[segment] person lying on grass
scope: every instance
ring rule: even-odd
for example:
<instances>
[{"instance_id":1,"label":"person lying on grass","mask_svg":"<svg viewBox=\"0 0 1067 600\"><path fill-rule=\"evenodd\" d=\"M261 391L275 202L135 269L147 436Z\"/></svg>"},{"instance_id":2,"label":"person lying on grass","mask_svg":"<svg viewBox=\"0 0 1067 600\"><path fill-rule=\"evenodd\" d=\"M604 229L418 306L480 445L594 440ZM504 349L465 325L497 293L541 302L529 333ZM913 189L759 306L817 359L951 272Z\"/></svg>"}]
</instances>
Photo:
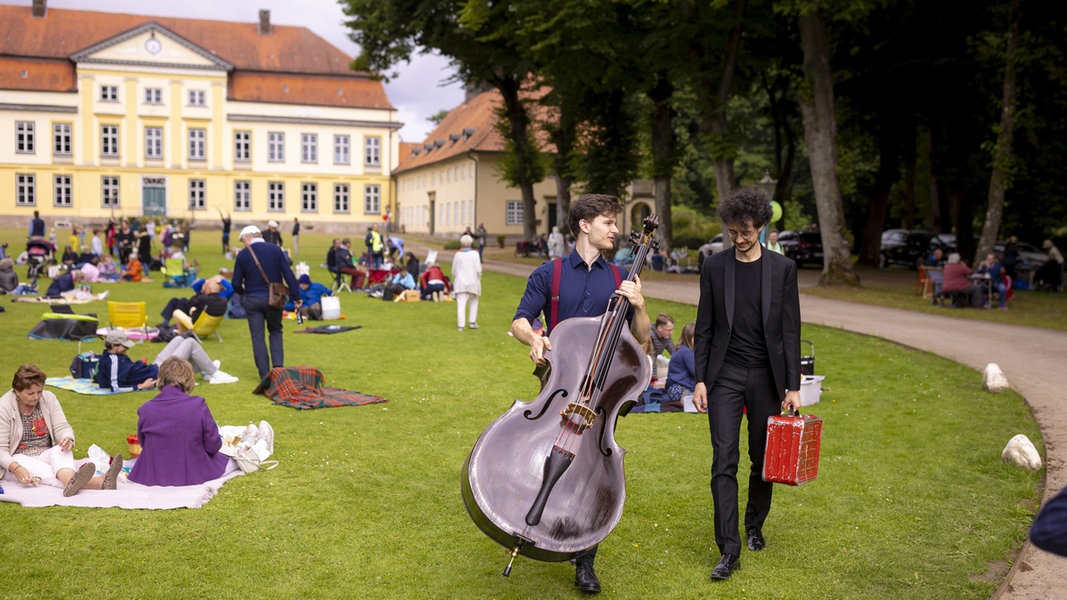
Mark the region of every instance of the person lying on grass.
<instances>
[{"instance_id":1,"label":"person lying on grass","mask_svg":"<svg viewBox=\"0 0 1067 600\"><path fill-rule=\"evenodd\" d=\"M122 455L114 455L105 475L95 476L96 466L89 461L76 470L72 450L75 444L74 431L67 421L57 398L52 392L42 390L47 376L36 364L22 364L15 372L12 382L12 389L0 397L0 462L5 478L9 475L22 484L34 486L40 484L62 488L64 496L72 496L84 488L114 490L123 464Z\"/></svg>"},{"instance_id":2,"label":"person lying on grass","mask_svg":"<svg viewBox=\"0 0 1067 600\"><path fill-rule=\"evenodd\" d=\"M114 392L149 389L154 386L159 373L159 367L170 355L190 361L195 369L203 375L204 380L212 384L231 383L238 382L237 378L221 370L217 361L212 361L199 343L194 338L174 337L150 364L132 361L126 354L134 344L122 329L112 329L105 339L105 351L101 358L97 373L96 381L101 388L110 389Z\"/></svg>"}]
</instances>

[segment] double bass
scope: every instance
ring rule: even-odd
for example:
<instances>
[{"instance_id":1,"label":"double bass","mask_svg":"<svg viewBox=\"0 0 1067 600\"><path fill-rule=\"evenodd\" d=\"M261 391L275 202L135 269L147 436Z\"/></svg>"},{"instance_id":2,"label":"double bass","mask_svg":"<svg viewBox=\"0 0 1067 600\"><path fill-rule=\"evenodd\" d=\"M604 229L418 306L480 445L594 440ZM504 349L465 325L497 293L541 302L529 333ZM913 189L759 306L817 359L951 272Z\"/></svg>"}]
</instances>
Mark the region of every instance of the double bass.
<instances>
[{"instance_id":1,"label":"double bass","mask_svg":"<svg viewBox=\"0 0 1067 600\"><path fill-rule=\"evenodd\" d=\"M511 556L503 575L509 575L517 554L544 561L569 561L606 538L621 518L625 498L624 451L613 439L617 418L627 413L651 379L651 368L646 353L633 337L626 318L631 305L625 297L614 295L602 317L576 317L564 320L550 331L551 349L544 353L546 365L534 371L542 379L538 397L528 403L516 399L510 408L483 431L463 465L461 488L463 501L474 523L489 537L509 550ZM653 234L659 223L656 214L644 219L643 232L630 237L636 247L628 281L638 276L655 241Z\"/></svg>"}]
</instances>

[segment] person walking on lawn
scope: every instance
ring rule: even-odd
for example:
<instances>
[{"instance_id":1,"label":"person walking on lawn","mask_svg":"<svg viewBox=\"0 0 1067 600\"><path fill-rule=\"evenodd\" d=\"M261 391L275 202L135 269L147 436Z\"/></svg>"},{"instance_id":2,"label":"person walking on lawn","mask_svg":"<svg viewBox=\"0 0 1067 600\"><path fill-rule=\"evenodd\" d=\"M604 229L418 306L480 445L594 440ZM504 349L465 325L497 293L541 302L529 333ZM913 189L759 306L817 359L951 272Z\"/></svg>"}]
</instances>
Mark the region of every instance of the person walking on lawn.
<instances>
[{"instance_id":1,"label":"person walking on lawn","mask_svg":"<svg viewBox=\"0 0 1067 600\"><path fill-rule=\"evenodd\" d=\"M750 468L745 527L748 549L759 552L765 545L762 528L770 510L773 484L762 479L767 419L781 410L793 411L800 408L800 310L796 263L783 255L763 249L759 242L760 232L772 219L768 195L756 188L744 188L720 202L717 212L734 244L732 249L711 255L701 267L700 288L695 331L695 376L694 403L698 410L708 413L713 451L711 486L714 510L714 532L721 559L711 572L712 580L727 580L740 566L741 540L738 527L738 495L739 431L743 412L747 409Z\"/></svg>"},{"instance_id":2,"label":"person walking on lawn","mask_svg":"<svg viewBox=\"0 0 1067 600\"><path fill-rule=\"evenodd\" d=\"M543 316L550 327L552 295L557 294L558 322L574 317L594 317L605 313L612 295L626 297L633 311L629 318L631 334L642 347L648 343L651 324L647 313L639 276L628 282L625 269L610 264L601 254L612 249L618 234L617 217L623 207L618 198L608 195L588 194L580 197L572 204L569 214L570 231L578 233L575 249L568 255L559 259L562 263L558 290L553 290L555 261L545 262L531 274L514 318L511 331L515 338L530 347L529 358L537 365L545 365L544 352L553 349L544 328L534 331L533 324ZM575 587L584 593L598 593L602 588L594 568L597 545L575 558L576 572Z\"/></svg>"}]
</instances>

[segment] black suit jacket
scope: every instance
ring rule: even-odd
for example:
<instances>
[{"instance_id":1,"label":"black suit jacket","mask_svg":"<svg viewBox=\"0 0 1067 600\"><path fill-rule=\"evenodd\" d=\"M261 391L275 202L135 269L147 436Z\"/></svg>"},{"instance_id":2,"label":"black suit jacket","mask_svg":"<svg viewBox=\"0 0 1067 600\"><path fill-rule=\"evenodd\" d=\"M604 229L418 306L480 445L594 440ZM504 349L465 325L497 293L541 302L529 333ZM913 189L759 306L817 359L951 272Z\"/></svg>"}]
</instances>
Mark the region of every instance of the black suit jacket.
<instances>
[{"instance_id":1,"label":"black suit jacket","mask_svg":"<svg viewBox=\"0 0 1067 600\"><path fill-rule=\"evenodd\" d=\"M780 254L764 249L762 253L761 286L761 308L768 359L780 399L784 399L785 390L800 390L800 314L797 278L797 267L794 261ZM707 258L702 265L700 280L700 292L695 330L695 381L704 383L710 391L723 364L732 332L735 292L735 249L731 248Z\"/></svg>"}]
</instances>

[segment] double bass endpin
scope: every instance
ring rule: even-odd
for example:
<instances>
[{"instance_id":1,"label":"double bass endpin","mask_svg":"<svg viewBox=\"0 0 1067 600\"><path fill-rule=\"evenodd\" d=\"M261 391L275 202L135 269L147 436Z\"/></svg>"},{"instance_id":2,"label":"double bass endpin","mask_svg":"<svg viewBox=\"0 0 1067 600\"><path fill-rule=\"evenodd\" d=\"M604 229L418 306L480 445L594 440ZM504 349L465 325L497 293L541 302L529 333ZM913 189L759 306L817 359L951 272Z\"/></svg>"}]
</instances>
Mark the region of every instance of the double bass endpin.
<instances>
[{"instance_id":1,"label":"double bass endpin","mask_svg":"<svg viewBox=\"0 0 1067 600\"><path fill-rule=\"evenodd\" d=\"M503 576L508 577L510 574L514 560L519 553L523 544L520 540L510 553L510 559L504 571L503 572Z\"/></svg>"}]
</instances>

